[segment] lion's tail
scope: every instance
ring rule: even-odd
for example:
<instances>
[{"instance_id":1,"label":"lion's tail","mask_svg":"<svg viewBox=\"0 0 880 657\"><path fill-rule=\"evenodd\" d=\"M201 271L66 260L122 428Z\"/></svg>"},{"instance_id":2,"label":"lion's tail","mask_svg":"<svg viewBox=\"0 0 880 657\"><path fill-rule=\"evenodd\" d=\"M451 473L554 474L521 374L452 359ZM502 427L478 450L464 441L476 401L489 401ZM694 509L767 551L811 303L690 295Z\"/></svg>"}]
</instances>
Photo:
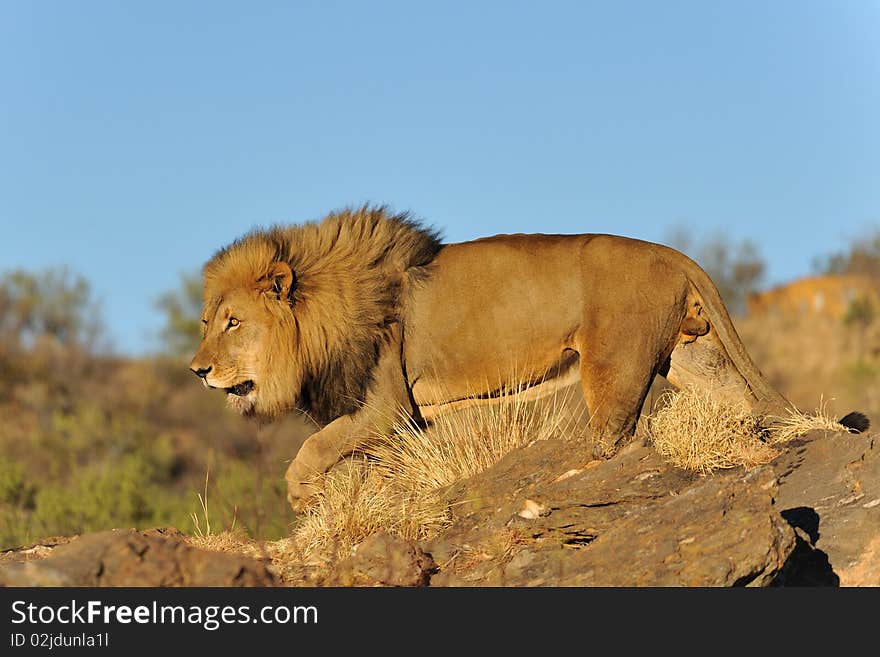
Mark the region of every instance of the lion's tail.
<instances>
[{"instance_id":1,"label":"lion's tail","mask_svg":"<svg viewBox=\"0 0 880 657\"><path fill-rule=\"evenodd\" d=\"M774 388L750 358L733 324L714 283L705 271L696 263L685 255L673 250L681 258L686 262L688 278L693 286L697 289L709 314L715 329L730 357L758 400L780 410L795 408L781 393ZM863 412L853 411L840 418L839 423L854 433L862 433L870 427L870 420Z\"/></svg>"},{"instance_id":2,"label":"lion's tail","mask_svg":"<svg viewBox=\"0 0 880 657\"><path fill-rule=\"evenodd\" d=\"M838 420L839 423L845 427L851 432L856 433L861 433L866 431L870 426L870 420L864 413L857 411L853 411Z\"/></svg>"},{"instance_id":3,"label":"lion's tail","mask_svg":"<svg viewBox=\"0 0 880 657\"><path fill-rule=\"evenodd\" d=\"M697 263L678 251L671 250L684 266L687 278L699 294L701 304L707 313L711 325L731 360L743 378L757 401L771 408L781 410L794 407L770 382L753 362L735 328L727 310L714 283L709 276Z\"/></svg>"}]
</instances>

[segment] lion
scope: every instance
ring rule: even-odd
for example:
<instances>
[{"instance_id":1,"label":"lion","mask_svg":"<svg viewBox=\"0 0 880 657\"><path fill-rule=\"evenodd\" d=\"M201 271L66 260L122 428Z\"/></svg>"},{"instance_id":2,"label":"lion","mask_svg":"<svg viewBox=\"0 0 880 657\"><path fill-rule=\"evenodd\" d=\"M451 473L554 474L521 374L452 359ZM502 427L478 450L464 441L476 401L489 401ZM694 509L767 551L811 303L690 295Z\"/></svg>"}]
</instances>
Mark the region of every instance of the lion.
<instances>
[{"instance_id":1,"label":"lion","mask_svg":"<svg viewBox=\"0 0 880 657\"><path fill-rule=\"evenodd\" d=\"M286 472L289 502L300 511L318 489L318 478L372 435L389 432L401 416L422 425L438 414L515 393L537 398L579 379L588 411L595 458L608 458L632 435L653 379L660 374L676 387L699 386L718 396L745 401L753 411L770 417L782 415L792 404L773 387L748 356L716 288L704 270L680 252L658 244L608 234L512 234L448 244L405 212L396 214L383 207L364 206L332 213L319 222L254 230L216 253L203 269L202 340L189 366L206 387L224 390L230 406L245 416L270 419L293 410L304 413L322 427L305 441ZM856 411L840 421L853 431L864 431L870 422Z\"/></svg>"}]
</instances>

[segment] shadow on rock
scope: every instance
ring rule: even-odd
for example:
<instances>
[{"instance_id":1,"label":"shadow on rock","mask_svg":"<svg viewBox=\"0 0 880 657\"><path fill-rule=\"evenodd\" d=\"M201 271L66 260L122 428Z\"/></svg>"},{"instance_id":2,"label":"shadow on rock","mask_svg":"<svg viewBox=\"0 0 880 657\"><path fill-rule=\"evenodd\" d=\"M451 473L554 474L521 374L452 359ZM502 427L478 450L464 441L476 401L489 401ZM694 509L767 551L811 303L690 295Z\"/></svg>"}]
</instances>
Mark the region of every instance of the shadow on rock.
<instances>
[{"instance_id":1,"label":"shadow on rock","mask_svg":"<svg viewBox=\"0 0 880 657\"><path fill-rule=\"evenodd\" d=\"M795 529L799 529L806 533L809 538L809 543L813 545L819 540L819 523L820 519L818 514L813 508L802 506L783 510L780 515L787 521L789 525Z\"/></svg>"},{"instance_id":2,"label":"shadow on rock","mask_svg":"<svg viewBox=\"0 0 880 657\"><path fill-rule=\"evenodd\" d=\"M827 586L836 587L840 585L840 578L834 571L827 554L815 546L820 536L819 528L820 517L814 508L803 506L783 510L780 514L795 531L796 537L795 548L780 571L776 575L770 585L775 587L788 586Z\"/></svg>"},{"instance_id":3,"label":"shadow on rock","mask_svg":"<svg viewBox=\"0 0 880 657\"><path fill-rule=\"evenodd\" d=\"M815 548L798 534L795 548L780 571L769 585L776 587L799 587L803 586L814 587L838 587L840 583L840 578L833 570L826 553L821 550Z\"/></svg>"}]
</instances>

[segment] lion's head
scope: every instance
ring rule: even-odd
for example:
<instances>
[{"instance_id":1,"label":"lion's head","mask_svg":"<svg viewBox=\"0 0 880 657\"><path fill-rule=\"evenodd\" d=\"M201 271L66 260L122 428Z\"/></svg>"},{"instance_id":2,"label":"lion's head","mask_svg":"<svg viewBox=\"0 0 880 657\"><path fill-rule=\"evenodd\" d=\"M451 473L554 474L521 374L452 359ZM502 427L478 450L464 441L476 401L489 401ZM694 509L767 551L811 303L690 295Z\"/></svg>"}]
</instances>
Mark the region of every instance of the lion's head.
<instances>
[{"instance_id":1,"label":"lion's head","mask_svg":"<svg viewBox=\"0 0 880 657\"><path fill-rule=\"evenodd\" d=\"M190 365L207 387L225 390L229 405L247 416L274 416L292 401L289 393L283 392L297 383L295 373L273 361L290 362L289 348L296 343L296 324L291 307L295 284L293 272L288 262L274 260L270 249L255 242L246 249L249 258L227 258L222 264L214 260L206 266L204 276L204 302L201 315L202 341Z\"/></svg>"},{"instance_id":2,"label":"lion's head","mask_svg":"<svg viewBox=\"0 0 880 657\"><path fill-rule=\"evenodd\" d=\"M229 404L244 415L269 418L296 408L322 423L354 410L364 399L381 341L386 338L388 327L399 319L401 289L407 276L430 262L441 247L436 235L410 220L407 215L389 215L384 208L364 208L333 213L320 222L255 231L221 250L205 265L201 343L189 366L208 387L225 390Z\"/></svg>"}]
</instances>

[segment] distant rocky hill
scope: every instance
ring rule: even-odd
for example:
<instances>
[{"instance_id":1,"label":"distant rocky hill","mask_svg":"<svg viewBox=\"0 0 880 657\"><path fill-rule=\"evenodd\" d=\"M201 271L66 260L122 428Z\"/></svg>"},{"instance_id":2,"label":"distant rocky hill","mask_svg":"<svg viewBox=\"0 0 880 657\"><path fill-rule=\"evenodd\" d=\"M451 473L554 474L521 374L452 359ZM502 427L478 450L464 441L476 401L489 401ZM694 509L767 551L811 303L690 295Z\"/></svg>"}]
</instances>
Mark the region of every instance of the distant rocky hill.
<instances>
[{"instance_id":1,"label":"distant rocky hill","mask_svg":"<svg viewBox=\"0 0 880 657\"><path fill-rule=\"evenodd\" d=\"M856 303L868 303L875 309L880 309L880 286L877 279L868 275L844 274L828 274L804 277L752 295L746 298L747 311L750 316L760 316L770 314L788 315L791 319L807 316L821 316L843 321Z\"/></svg>"}]
</instances>

